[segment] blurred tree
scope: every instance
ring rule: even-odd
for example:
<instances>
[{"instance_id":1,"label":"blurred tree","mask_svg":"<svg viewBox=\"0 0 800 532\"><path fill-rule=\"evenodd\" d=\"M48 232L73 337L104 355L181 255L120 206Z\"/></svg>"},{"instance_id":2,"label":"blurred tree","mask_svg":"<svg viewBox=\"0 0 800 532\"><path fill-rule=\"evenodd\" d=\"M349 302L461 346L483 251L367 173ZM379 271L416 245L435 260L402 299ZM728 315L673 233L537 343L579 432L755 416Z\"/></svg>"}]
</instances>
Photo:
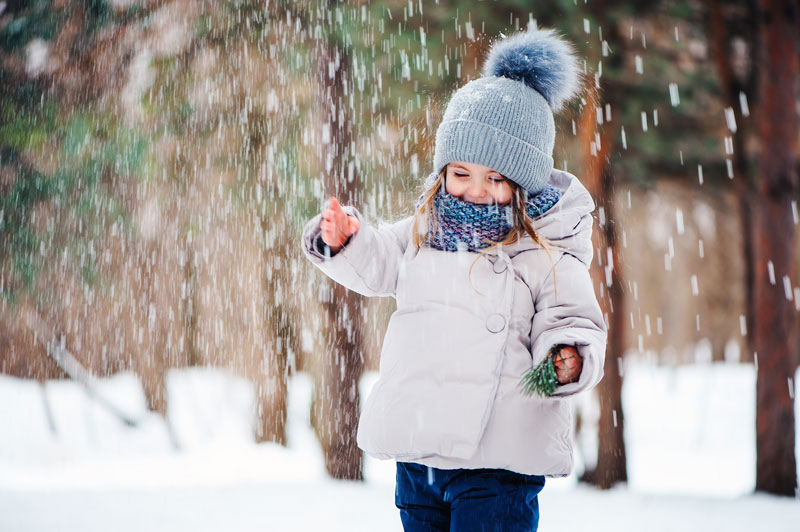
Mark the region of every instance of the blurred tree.
<instances>
[{"instance_id":1,"label":"blurred tree","mask_svg":"<svg viewBox=\"0 0 800 532\"><path fill-rule=\"evenodd\" d=\"M757 451L756 490L794 496L797 486L794 451L794 415L791 397L792 377L798 362L797 323L789 279L793 278L795 224L797 193L797 162L798 122L796 100L798 69L797 35L798 7L794 2L739 2L712 0L706 18L713 39L717 70L729 120L730 155L735 176L734 183L739 204L745 265L746 321L750 329L746 339L749 352L754 353L757 370ZM760 158L757 152L748 146L760 146ZM782 284L776 281L783 271ZM751 115L757 120L751 128Z\"/></svg>"},{"instance_id":2,"label":"blurred tree","mask_svg":"<svg viewBox=\"0 0 800 532\"><path fill-rule=\"evenodd\" d=\"M728 132L719 128L722 106L718 81L711 70L702 67L711 60L705 51L708 19L701 5L693 2L594 2L575 14L584 17L583 31L587 34L596 29L598 38L583 44L594 77L599 99L595 104L590 96L582 114L578 135L585 158L584 167L600 208L598 214L607 249L598 245L596 281L607 286L610 332L605 378L598 388L601 408L598 466L586 476L603 487L625 478L623 419L621 408L621 352L633 343L625 340L623 331L632 329L642 317L635 297L623 296L625 285L620 276L625 269L613 244L619 242L619 205L615 204L613 191L631 185L649 189L657 180L670 179L722 191L728 180L728 162L719 157L718 138ZM704 333L711 338L715 359L720 359L728 338L707 329ZM577 42L582 42L578 21L573 18L572 30ZM669 337L676 325L665 319L664 336ZM699 168L697 177L687 172L687 168ZM743 159L736 165L747 166Z\"/></svg>"},{"instance_id":3,"label":"blurred tree","mask_svg":"<svg viewBox=\"0 0 800 532\"><path fill-rule=\"evenodd\" d=\"M798 484L795 453L795 428L793 391L793 379L800 357L797 316L790 282L795 278L794 257L798 191L798 144L800 140L797 96L800 85L800 41L797 30L800 25L800 7L795 0L758 0L757 56L758 128L760 139L759 178L755 196L752 200L754 240L753 254L754 300L752 343L757 359L756 490L796 497Z\"/></svg>"},{"instance_id":4,"label":"blurred tree","mask_svg":"<svg viewBox=\"0 0 800 532\"><path fill-rule=\"evenodd\" d=\"M147 141L139 132L121 123L95 105L98 97L114 88L119 79L105 74L120 63L119 58L107 62L102 52L114 41L111 31L137 21L138 6L114 15L104 2L56 2L40 0L4 3L0 18L0 88L3 94L0 113L0 279L2 331L10 348L2 350L3 367L19 375L40 379L62 375L44 355L44 345L57 338L39 338L23 316L35 316L35 321L49 325L63 344L77 345L81 361L102 375L126 365L141 375L149 408L165 415L166 411L162 360L160 347L165 339L162 327L148 327L147 356L132 360L120 355L119 350L91 349L82 342L100 320L91 320L86 327L71 327L80 312L97 311L107 279L102 275L110 260L100 260L109 233L118 232L123 239L130 235L130 215L124 191L114 185L118 179L136 181L148 172ZM137 320L148 322L148 308L133 310ZM134 255L128 264L132 269L143 266Z\"/></svg>"},{"instance_id":5,"label":"blurred tree","mask_svg":"<svg viewBox=\"0 0 800 532\"><path fill-rule=\"evenodd\" d=\"M261 7L240 2L145 1L127 6L119 3L38 0L10 3L0 17L0 85L4 90L0 127L0 289L3 293L0 343L12 346L0 354L4 366L22 376L51 377L52 369L26 354L43 352L42 340L22 330L18 314L32 306L84 364L100 376L130 368L140 375L149 407L166 415L166 368L195 363L227 365L252 380L256 394L255 439L285 443L286 393L289 353L299 349L283 295L295 269L286 252L292 241L292 225L285 223L290 167L284 154L297 136L287 133L285 145L265 139L281 121L274 104L278 91L293 89L278 73L284 67L283 56L265 61L277 48ZM280 108L284 115L295 113L296 107ZM264 93L265 80L277 81ZM288 131L297 122L286 121Z\"/></svg>"},{"instance_id":6,"label":"blurred tree","mask_svg":"<svg viewBox=\"0 0 800 532\"><path fill-rule=\"evenodd\" d=\"M605 107L618 100L620 87L618 80L612 77L601 78L596 72L593 79L587 76L579 129L585 164L582 172L585 182L597 205L598 230L593 233L598 255L593 263L592 275L596 285L600 287L598 297L608 322L608 341L603 378L597 388L600 410L598 425L598 452L595 468L584 471L581 479L604 489L612 487L616 482L627 482L626 454L624 436L624 416L622 406L622 374L620 370L626 341L624 284L619 256L619 237L615 213L614 192L619 183L615 176L610 155L615 148L616 138L613 128L603 125L611 119ZM626 42L619 36L617 15L607 5L599 4L591 9L595 22L606 31L600 48L591 45L586 52L588 60L608 66L611 72L620 72L625 52ZM614 53L608 54L609 42ZM607 61L602 58L611 55Z\"/></svg>"},{"instance_id":7,"label":"blurred tree","mask_svg":"<svg viewBox=\"0 0 800 532\"><path fill-rule=\"evenodd\" d=\"M359 417L359 392L358 385L364 362L362 332L362 296L326 279L325 284L329 295L323 302L327 315L326 333L319 374L315 375L315 386L313 402L315 428L322 445L327 470L333 478L362 480L362 453L355 442ZM341 27L353 16L335 1L317 7L315 20L323 26L323 38L318 41L316 67L321 125L323 129L323 138L319 153L324 171L324 188L328 195L337 197L343 204L350 205L360 202L357 195L361 182L355 163L353 131L359 117L354 116L354 107L346 104L354 90L352 57L354 52L346 37L349 33Z\"/></svg>"},{"instance_id":8,"label":"blurred tree","mask_svg":"<svg viewBox=\"0 0 800 532\"><path fill-rule=\"evenodd\" d=\"M758 27L754 22L757 18L755 0L740 1L736 0L710 0L704 13L705 25L708 29L721 92L721 97L727 113L733 117L727 132L733 142L729 150L734 177L733 183L738 201L744 268L745 317L748 324L754 323L755 316L754 293L753 225L752 202L756 187L755 153L747 147L754 139L749 117L751 113L748 102L757 103L755 97L755 86L758 64L752 60ZM745 340L749 352L753 352L752 336L747 336Z\"/></svg>"},{"instance_id":9,"label":"blurred tree","mask_svg":"<svg viewBox=\"0 0 800 532\"><path fill-rule=\"evenodd\" d=\"M598 131L598 113L603 114L599 91L591 86L585 95L587 103L582 107L581 128L581 138L588 152L583 175L587 186L599 209L598 230L592 234L599 255L593 263L592 276L596 285L600 287L598 297L609 327L603 378L597 387L600 410L598 425L598 453L595 467L584 471L581 479L604 489L612 487L615 483L627 481L627 472L624 433L624 415L622 407L622 375L620 370L626 341L625 334L626 329L624 288L619 257L619 236L615 218L614 194L616 185L609 163L609 151L615 143L609 128Z\"/></svg>"}]
</instances>

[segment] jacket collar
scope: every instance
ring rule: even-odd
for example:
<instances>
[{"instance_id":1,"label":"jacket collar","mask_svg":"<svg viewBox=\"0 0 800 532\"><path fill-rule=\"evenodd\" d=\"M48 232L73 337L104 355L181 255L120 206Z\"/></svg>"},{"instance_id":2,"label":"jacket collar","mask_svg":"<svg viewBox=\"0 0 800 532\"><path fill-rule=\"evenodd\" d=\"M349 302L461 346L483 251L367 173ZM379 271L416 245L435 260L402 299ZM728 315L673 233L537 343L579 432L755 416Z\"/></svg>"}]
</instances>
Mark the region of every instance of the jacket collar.
<instances>
[{"instance_id":1,"label":"jacket collar","mask_svg":"<svg viewBox=\"0 0 800 532\"><path fill-rule=\"evenodd\" d=\"M565 171L553 169L549 180L550 184L560 189L562 194L558 202L540 217L534 219L533 224L537 232L548 240L555 247L576 257L588 267L592 261L593 251L591 236L593 219L591 214L595 207L595 203L587 190L577 177ZM504 247L503 251L513 258L517 254L540 247L527 235L513 245Z\"/></svg>"}]
</instances>

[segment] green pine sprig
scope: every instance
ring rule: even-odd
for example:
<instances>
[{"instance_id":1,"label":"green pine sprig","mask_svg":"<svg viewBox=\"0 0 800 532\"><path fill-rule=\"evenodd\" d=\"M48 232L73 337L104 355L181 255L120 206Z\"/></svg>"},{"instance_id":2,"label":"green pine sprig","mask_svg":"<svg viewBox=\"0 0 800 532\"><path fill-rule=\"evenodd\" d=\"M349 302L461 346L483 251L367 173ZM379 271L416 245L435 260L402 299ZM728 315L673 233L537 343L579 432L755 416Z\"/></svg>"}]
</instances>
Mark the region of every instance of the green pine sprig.
<instances>
[{"instance_id":1,"label":"green pine sprig","mask_svg":"<svg viewBox=\"0 0 800 532\"><path fill-rule=\"evenodd\" d=\"M520 383L526 396L536 394L542 397L551 397L555 391L558 384L555 366L553 360L552 355L560 350L561 345L556 345L550 351L543 361L524 375Z\"/></svg>"}]
</instances>

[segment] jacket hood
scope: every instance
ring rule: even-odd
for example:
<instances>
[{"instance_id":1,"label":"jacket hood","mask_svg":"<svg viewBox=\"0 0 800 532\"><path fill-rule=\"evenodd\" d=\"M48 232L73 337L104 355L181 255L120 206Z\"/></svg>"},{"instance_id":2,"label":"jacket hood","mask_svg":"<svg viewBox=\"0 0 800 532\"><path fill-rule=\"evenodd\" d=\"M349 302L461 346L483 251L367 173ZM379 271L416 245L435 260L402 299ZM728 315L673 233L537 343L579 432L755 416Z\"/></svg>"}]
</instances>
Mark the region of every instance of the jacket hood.
<instances>
[{"instance_id":1,"label":"jacket hood","mask_svg":"<svg viewBox=\"0 0 800 532\"><path fill-rule=\"evenodd\" d=\"M593 257L593 247L591 236L593 219L591 214L595 207L592 197L577 177L565 171L554 169L550 173L549 184L559 189L562 194L558 202L541 216L533 220L534 229L554 246L574 256L588 267ZM527 235L513 245L505 247L504 251L511 257L521 252L540 247Z\"/></svg>"}]
</instances>

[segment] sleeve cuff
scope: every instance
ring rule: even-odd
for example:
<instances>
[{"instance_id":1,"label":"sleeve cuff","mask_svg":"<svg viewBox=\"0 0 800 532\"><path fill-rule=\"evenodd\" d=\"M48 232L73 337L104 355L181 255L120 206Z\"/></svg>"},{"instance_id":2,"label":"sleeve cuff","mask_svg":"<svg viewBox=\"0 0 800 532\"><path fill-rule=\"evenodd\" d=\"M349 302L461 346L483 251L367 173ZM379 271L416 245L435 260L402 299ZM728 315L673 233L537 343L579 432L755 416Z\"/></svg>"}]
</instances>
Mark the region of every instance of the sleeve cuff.
<instances>
[{"instance_id":1,"label":"sleeve cuff","mask_svg":"<svg viewBox=\"0 0 800 532\"><path fill-rule=\"evenodd\" d=\"M303 247L309 258L314 262L324 262L341 253L351 242L358 231L349 237L340 249L334 252L330 248L322 239L319 225L322 218L321 214L318 214L307 223L303 231ZM354 216L363 223L359 214L352 207L346 206L343 208L347 214Z\"/></svg>"},{"instance_id":2,"label":"sleeve cuff","mask_svg":"<svg viewBox=\"0 0 800 532\"><path fill-rule=\"evenodd\" d=\"M345 248L352 238L350 236L338 250L334 251L324 242L320 232L313 241L313 250L320 258L333 257Z\"/></svg>"},{"instance_id":3,"label":"sleeve cuff","mask_svg":"<svg viewBox=\"0 0 800 532\"><path fill-rule=\"evenodd\" d=\"M564 330L548 334L547 338L543 338L538 347L533 354L535 363L544 359L554 345L561 344L575 346L583 360L582 371L577 381L565 384L559 384L552 397L568 396L591 388L596 385L602 376L603 368L597 364L602 359L594 349L596 349L596 343L582 335L569 330Z\"/></svg>"}]
</instances>

